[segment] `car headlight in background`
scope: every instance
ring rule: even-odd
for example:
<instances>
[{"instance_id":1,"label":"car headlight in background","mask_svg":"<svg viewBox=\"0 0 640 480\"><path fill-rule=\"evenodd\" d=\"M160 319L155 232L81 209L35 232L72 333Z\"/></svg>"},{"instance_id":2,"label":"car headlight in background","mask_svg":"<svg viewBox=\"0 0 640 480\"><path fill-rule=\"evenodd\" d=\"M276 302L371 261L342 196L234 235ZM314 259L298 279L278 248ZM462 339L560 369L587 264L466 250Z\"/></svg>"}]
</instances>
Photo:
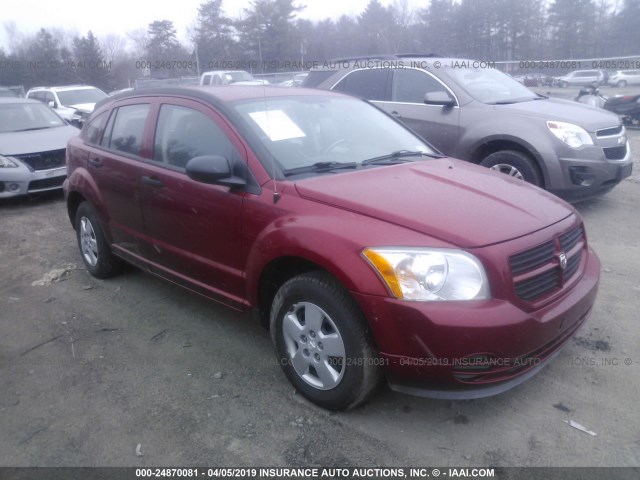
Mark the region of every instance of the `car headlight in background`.
<instances>
[{"instance_id":1,"label":"car headlight in background","mask_svg":"<svg viewBox=\"0 0 640 480\"><path fill-rule=\"evenodd\" d=\"M482 265L476 257L463 251L454 249L400 248L384 247L386 248L368 248L362 251L364 256L384 281L395 298L418 301L453 301L486 299L490 297L490 291L486 274Z\"/></svg>"},{"instance_id":2,"label":"car headlight in background","mask_svg":"<svg viewBox=\"0 0 640 480\"><path fill-rule=\"evenodd\" d=\"M16 168L19 166L17 162L13 159L9 157L1 156L0 154L0 168Z\"/></svg>"},{"instance_id":3,"label":"car headlight in background","mask_svg":"<svg viewBox=\"0 0 640 480\"><path fill-rule=\"evenodd\" d=\"M583 128L573 124L563 122L551 121L546 121L547 126L551 132L555 136L569 146L573 148L578 148L584 145L593 145L593 142L589 134Z\"/></svg>"}]
</instances>

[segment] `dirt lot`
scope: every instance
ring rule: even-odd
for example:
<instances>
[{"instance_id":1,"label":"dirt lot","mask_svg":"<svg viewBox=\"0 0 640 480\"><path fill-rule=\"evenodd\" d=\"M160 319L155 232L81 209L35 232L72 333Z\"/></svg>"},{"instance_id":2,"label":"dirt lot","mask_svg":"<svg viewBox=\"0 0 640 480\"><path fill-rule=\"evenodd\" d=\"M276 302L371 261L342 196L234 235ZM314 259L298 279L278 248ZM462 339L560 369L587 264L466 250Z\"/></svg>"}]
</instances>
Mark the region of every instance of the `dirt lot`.
<instances>
[{"instance_id":1,"label":"dirt lot","mask_svg":"<svg viewBox=\"0 0 640 480\"><path fill-rule=\"evenodd\" d=\"M134 269L110 281L97 281L84 272L61 194L1 203L0 209L0 466L325 466L636 466L640 464L640 417L637 404L640 397L640 215L640 131L629 132L636 162L634 175L605 197L577 205L586 222L589 239L604 264L599 297L591 319L553 362L538 375L515 390L489 399L454 402L422 399L384 391L364 408L335 415L314 407L295 393L274 361L269 334L248 319ZM562 422L570 418L598 434L593 437ZM48 283L45 275L59 269L60 280Z\"/></svg>"}]
</instances>

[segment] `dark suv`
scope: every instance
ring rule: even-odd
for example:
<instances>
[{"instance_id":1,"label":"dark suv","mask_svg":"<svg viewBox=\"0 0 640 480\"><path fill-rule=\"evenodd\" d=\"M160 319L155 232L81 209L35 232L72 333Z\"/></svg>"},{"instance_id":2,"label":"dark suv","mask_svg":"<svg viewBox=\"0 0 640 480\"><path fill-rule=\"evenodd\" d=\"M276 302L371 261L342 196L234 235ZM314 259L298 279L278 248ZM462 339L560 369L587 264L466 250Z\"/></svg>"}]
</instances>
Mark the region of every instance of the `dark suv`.
<instances>
[{"instance_id":1,"label":"dark suv","mask_svg":"<svg viewBox=\"0 0 640 480\"><path fill-rule=\"evenodd\" d=\"M447 155L492 168L542 187L569 200L577 200L609 191L624 178L631 174L632 164L625 128L615 114L570 101L548 98L534 93L512 78L480 62L432 57L402 57L380 59L356 59L328 62L326 67L312 70L303 85L348 93L368 100L400 120Z\"/></svg>"},{"instance_id":2,"label":"dark suv","mask_svg":"<svg viewBox=\"0 0 640 480\"><path fill-rule=\"evenodd\" d=\"M120 95L98 105L79 137L69 141L67 152L69 176L64 186L69 214L87 271L100 279L115 274L124 260L179 285L238 310L251 311L270 329L279 363L290 381L306 397L328 409L350 408L366 400L384 377L398 391L442 398L473 398L499 393L524 381L542 368L586 320L595 301L600 265L589 246L581 218L571 206L538 188L475 165L443 157L394 119L361 100L341 94L306 89L247 87L156 88Z\"/></svg>"}]
</instances>

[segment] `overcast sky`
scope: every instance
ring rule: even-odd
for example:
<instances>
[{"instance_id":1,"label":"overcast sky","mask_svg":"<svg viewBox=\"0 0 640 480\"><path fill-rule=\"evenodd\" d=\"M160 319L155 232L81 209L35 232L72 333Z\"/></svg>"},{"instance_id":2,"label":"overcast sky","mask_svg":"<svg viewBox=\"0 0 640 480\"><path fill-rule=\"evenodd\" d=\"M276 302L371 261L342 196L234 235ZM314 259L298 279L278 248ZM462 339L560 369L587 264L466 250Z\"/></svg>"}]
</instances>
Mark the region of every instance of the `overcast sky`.
<instances>
[{"instance_id":1,"label":"overcast sky","mask_svg":"<svg viewBox=\"0 0 640 480\"><path fill-rule=\"evenodd\" d=\"M129 31L147 28L148 24L154 21L167 19L173 21L181 41L186 41L188 27L194 24L198 7L205 0L171 0L167 1L115 0L102 1L90 0L59 0L48 2L40 0L3 0L0 19L3 24L0 33L0 46L8 50L10 43L7 33L6 25L13 24L17 31L24 34L33 34L41 28L62 28L84 36L89 29L99 38L109 33L125 34ZM315 20L320 20L328 17L337 18L344 14L349 15L358 15L363 11L369 0L297 0L294 5L307 5L297 17ZM223 0L223 8L229 16L238 17L243 10L249 6L249 0ZM389 5L393 0L380 0L383 5Z\"/></svg>"}]
</instances>

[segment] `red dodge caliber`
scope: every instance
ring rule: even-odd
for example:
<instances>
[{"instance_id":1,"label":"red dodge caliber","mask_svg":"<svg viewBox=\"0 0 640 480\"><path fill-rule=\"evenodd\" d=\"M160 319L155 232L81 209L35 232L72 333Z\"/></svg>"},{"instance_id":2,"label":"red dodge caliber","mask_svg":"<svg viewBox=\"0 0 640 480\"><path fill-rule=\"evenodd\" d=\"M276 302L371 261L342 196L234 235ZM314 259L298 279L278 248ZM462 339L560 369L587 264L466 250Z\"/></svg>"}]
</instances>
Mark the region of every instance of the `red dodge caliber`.
<instances>
[{"instance_id":1,"label":"red dodge caliber","mask_svg":"<svg viewBox=\"0 0 640 480\"><path fill-rule=\"evenodd\" d=\"M393 390L431 397L459 399L487 396L507 390L537 373L575 333L589 315L596 296L600 265L589 245L580 215L567 203L531 185L488 169L445 157L391 117L362 100L334 93L300 89L238 86L149 89L122 94L99 103L79 137L70 140L67 150L68 178L64 186L70 218L86 269L100 279L117 273L123 260L232 308L254 313L270 330L278 359L287 377L306 398L328 409L345 409L363 403L385 379Z\"/></svg>"}]
</instances>

